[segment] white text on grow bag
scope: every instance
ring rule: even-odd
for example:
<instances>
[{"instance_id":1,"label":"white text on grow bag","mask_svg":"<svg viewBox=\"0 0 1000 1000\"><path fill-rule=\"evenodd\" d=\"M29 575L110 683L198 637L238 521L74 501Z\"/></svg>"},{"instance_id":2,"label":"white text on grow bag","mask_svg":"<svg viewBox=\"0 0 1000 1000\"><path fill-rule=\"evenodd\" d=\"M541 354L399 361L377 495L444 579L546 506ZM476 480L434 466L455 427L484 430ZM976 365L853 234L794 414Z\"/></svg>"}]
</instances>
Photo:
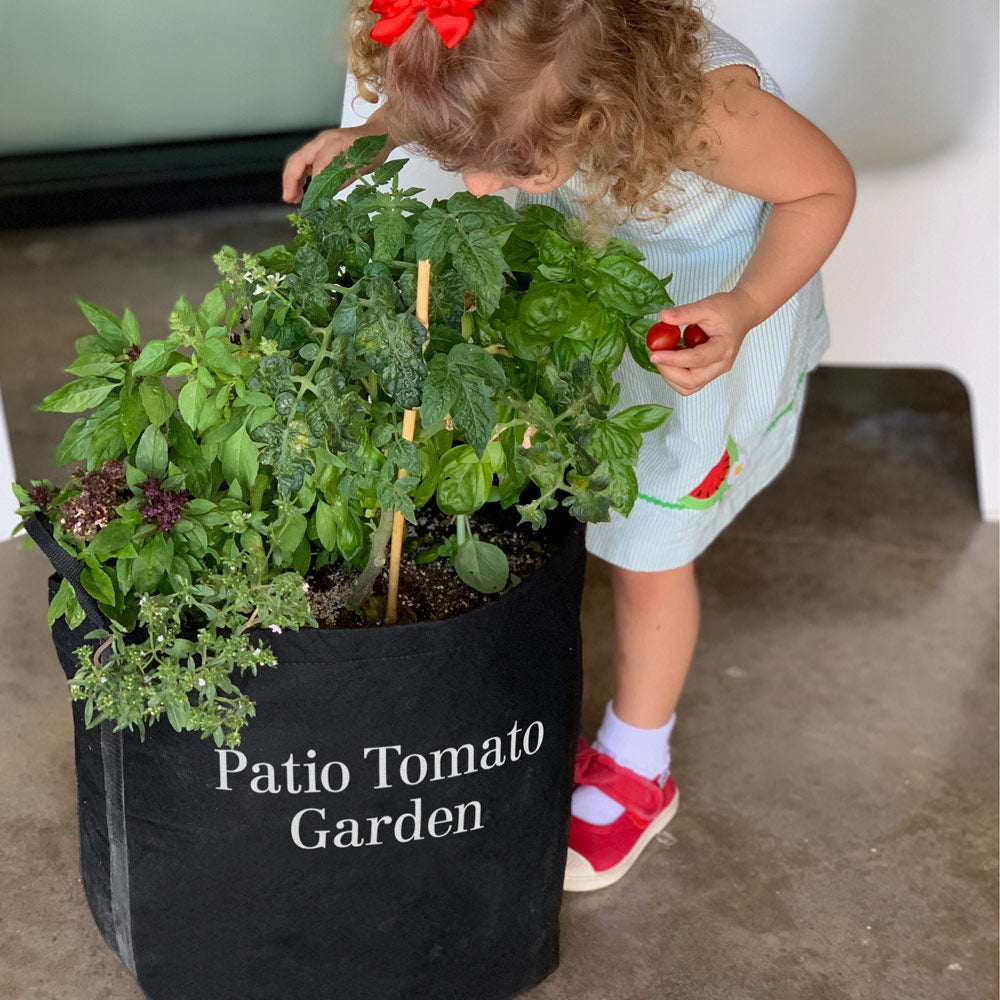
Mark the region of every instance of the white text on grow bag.
<instances>
[{"instance_id":1,"label":"white text on grow bag","mask_svg":"<svg viewBox=\"0 0 1000 1000\"><path fill-rule=\"evenodd\" d=\"M305 807L294 814L289 827L293 844L304 850L382 845L381 835L400 844L483 829L481 802L475 800L450 807L441 805L426 815L421 797L410 798L411 809L396 816L373 816L363 819L341 818L331 825L326 807ZM545 735L542 722L536 720L522 730L516 722L506 735L487 738L478 750L470 743L429 752L404 754L401 745L383 745L363 748L361 765L376 791L405 785L411 787L494 769L538 753ZM241 782L256 794L339 794L347 789L353 779L348 765L340 761L317 762L315 749L306 751L306 760L297 760L293 752L283 763L250 762L245 754L235 749L218 749L218 791L233 791Z\"/></svg>"}]
</instances>

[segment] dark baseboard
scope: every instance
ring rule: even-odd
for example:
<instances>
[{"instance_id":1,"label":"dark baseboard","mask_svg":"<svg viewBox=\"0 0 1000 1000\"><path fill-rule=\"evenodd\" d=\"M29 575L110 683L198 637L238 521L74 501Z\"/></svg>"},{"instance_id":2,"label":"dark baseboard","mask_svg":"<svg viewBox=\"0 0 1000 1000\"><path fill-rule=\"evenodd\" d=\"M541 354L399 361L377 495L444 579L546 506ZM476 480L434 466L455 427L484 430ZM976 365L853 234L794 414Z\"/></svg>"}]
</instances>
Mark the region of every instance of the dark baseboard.
<instances>
[{"instance_id":1,"label":"dark baseboard","mask_svg":"<svg viewBox=\"0 0 1000 1000\"><path fill-rule=\"evenodd\" d=\"M280 176L286 156L314 135L318 128L275 134L24 155L0 158L0 229L16 229L169 213L243 203L280 203Z\"/></svg>"}]
</instances>

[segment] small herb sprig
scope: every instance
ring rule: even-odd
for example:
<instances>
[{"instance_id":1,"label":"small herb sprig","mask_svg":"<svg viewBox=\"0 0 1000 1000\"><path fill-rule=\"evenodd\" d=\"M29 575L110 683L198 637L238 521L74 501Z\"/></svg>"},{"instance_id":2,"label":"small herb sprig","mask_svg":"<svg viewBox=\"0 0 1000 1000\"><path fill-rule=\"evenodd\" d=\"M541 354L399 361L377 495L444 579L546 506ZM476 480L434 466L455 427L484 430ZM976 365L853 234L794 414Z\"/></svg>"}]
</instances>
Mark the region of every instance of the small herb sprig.
<instances>
[{"instance_id":1,"label":"small herb sprig","mask_svg":"<svg viewBox=\"0 0 1000 1000\"><path fill-rule=\"evenodd\" d=\"M147 726L165 715L175 730L199 731L218 745L238 746L241 730L255 713L255 703L238 689L233 677L278 665L272 650L252 631L266 621L271 632L316 625L305 596L308 587L297 574L289 571L262 583L247 559L223 559L222 572L206 574L198 584L181 586L175 593L144 595L139 599L138 634L114 623L110 631L94 630L86 637L100 644L77 649L78 671L69 682L74 700L83 701L87 726L113 719L116 730L136 728L143 737Z\"/></svg>"}]
</instances>

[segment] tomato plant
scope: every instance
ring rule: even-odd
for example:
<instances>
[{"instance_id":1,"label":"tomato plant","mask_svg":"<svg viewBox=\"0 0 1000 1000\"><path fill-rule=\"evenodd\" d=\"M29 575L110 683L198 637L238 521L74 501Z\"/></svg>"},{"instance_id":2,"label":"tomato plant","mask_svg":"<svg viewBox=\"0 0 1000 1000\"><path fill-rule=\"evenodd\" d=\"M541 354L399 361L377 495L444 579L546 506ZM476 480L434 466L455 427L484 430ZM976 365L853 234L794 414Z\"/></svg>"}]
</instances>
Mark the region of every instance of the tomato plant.
<instances>
[{"instance_id":1,"label":"tomato plant","mask_svg":"<svg viewBox=\"0 0 1000 1000\"><path fill-rule=\"evenodd\" d=\"M150 675L125 639L138 622L216 621L215 641L242 634L238 621L277 628L306 626L312 620L300 587L308 573L336 562L358 575L352 601L361 603L382 565L395 512L413 522L416 508L430 502L458 520L448 555L466 582L489 592L506 584L506 560L472 533L466 518L489 503L518 509L522 524L542 528L548 511L561 504L582 521L608 520L613 509L626 516L638 497L634 470L643 436L669 416L664 406L637 406L618 412L619 389L613 375L627 349L642 367L652 368L644 337L649 315L672 304L663 281L643 266L640 251L620 239L593 246L578 223L543 205L514 210L501 199L461 193L427 204L398 182L403 159L386 162L344 194L340 188L380 152L385 137L365 137L334 161L309 187L289 242L247 255L226 246L214 257L222 279L197 307L181 298L169 316L169 334L143 342L134 316L81 304L94 332L78 341L72 381L42 402L42 410L80 413L58 448L58 460L86 467L60 488L43 482L18 491L23 518L38 513L50 522L56 540L84 565L83 584L113 624L113 662L97 673L83 666L75 691L97 718L140 725L166 711L172 723L230 740L251 711L213 666L210 690L185 688L195 652L177 632ZM432 261L429 328L415 319L417 261ZM52 610L74 625L83 617L71 588L65 586ZM420 411L415 440L405 441L400 430L404 408ZM97 688L110 672L123 680L115 698ZM141 677L169 679L169 698ZM223 662L206 645L198 662ZM253 663L241 646L242 669Z\"/></svg>"}]
</instances>

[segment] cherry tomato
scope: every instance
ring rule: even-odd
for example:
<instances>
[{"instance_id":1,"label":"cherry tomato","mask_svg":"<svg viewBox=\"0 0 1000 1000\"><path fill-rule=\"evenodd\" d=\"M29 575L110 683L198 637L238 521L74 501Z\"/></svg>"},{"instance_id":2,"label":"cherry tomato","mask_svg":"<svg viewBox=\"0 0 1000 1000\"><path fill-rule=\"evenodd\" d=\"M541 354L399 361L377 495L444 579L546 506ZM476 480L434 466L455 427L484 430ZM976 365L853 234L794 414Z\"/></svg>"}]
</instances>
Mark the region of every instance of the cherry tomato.
<instances>
[{"instance_id":1,"label":"cherry tomato","mask_svg":"<svg viewBox=\"0 0 1000 1000\"><path fill-rule=\"evenodd\" d=\"M650 352L663 351L671 351L677 348L682 333L678 326L662 322L658 322L649 328L646 338L646 343Z\"/></svg>"},{"instance_id":2,"label":"cherry tomato","mask_svg":"<svg viewBox=\"0 0 1000 1000\"><path fill-rule=\"evenodd\" d=\"M685 328L683 337L684 345L691 348L702 345L708 341L708 336L700 326L696 324L690 324Z\"/></svg>"}]
</instances>

